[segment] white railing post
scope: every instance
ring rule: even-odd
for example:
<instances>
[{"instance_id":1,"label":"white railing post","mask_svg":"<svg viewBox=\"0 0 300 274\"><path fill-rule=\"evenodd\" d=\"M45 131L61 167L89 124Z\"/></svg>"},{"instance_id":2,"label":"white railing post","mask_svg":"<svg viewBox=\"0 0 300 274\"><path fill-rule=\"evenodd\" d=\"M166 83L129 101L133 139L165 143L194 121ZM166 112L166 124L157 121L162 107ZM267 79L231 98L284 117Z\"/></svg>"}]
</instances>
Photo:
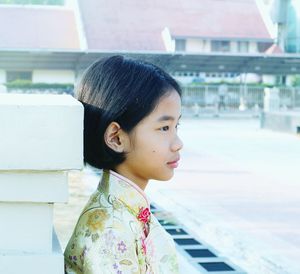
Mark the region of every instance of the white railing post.
<instances>
[{"instance_id":1,"label":"white railing post","mask_svg":"<svg viewBox=\"0 0 300 274\"><path fill-rule=\"evenodd\" d=\"M269 111L278 111L280 107L280 103L279 90L278 88L274 88L270 89L271 88L265 88L264 94L265 92L264 99L264 111L268 112Z\"/></svg>"},{"instance_id":2,"label":"white railing post","mask_svg":"<svg viewBox=\"0 0 300 274\"><path fill-rule=\"evenodd\" d=\"M34 274L64 274L64 258L53 225L53 205L57 202L68 202L68 170L75 169L82 169L83 165L83 106L70 95L30 94L0 94L0 273L11 274L23 273Z\"/></svg>"}]
</instances>

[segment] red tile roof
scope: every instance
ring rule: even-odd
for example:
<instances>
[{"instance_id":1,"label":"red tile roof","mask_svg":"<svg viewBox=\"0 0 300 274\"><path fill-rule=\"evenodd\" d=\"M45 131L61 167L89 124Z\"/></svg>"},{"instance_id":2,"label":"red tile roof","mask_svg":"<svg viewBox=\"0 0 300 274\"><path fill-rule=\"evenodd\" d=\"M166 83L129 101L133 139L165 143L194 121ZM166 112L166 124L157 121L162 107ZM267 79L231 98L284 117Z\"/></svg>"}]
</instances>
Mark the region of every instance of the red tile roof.
<instances>
[{"instance_id":1,"label":"red tile roof","mask_svg":"<svg viewBox=\"0 0 300 274\"><path fill-rule=\"evenodd\" d=\"M274 44L270 46L265 52L267 54L281 54L285 52L278 46L279 45Z\"/></svg>"},{"instance_id":2,"label":"red tile roof","mask_svg":"<svg viewBox=\"0 0 300 274\"><path fill-rule=\"evenodd\" d=\"M272 40L263 21L254 0L108 0L77 0L79 1L88 50L166 51L161 34L164 28L169 27L172 37L204 37L210 39L219 39L223 38L236 39ZM33 49L62 49L67 50L80 49L79 37L74 12L70 9L59 7L8 6L0 5L0 48Z\"/></svg>"},{"instance_id":3,"label":"red tile roof","mask_svg":"<svg viewBox=\"0 0 300 274\"><path fill-rule=\"evenodd\" d=\"M63 49L68 50L80 48L80 44L74 14L72 10L64 8L29 7L4 6L0 6L0 48L21 49Z\"/></svg>"},{"instance_id":4,"label":"red tile roof","mask_svg":"<svg viewBox=\"0 0 300 274\"><path fill-rule=\"evenodd\" d=\"M217 38L240 39L271 40L271 37L262 19L254 0L142 0L79 0L85 32L89 49L112 50L165 50L161 34L162 30L166 27L170 28L171 35L176 37L196 37Z\"/></svg>"},{"instance_id":5,"label":"red tile roof","mask_svg":"<svg viewBox=\"0 0 300 274\"><path fill-rule=\"evenodd\" d=\"M186 19L183 18L175 23L173 29L171 26L171 32L176 36L189 36L215 38L246 39L253 39L257 40L272 39L264 23L257 6L254 0L190 0L188 1L181 1L183 13Z\"/></svg>"}]
</instances>

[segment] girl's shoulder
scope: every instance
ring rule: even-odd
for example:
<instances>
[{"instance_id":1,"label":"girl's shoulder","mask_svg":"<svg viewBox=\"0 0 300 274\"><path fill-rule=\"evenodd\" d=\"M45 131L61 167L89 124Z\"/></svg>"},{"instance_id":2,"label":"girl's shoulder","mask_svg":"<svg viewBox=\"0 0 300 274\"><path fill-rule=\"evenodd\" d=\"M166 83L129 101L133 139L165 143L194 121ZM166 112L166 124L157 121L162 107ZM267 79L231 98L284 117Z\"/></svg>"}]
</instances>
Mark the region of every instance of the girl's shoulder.
<instances>
[{"instance_id":1,"label":"girl's shoulder","mask_svg":"<svg viewBox=\"0 0 300 274\"><path fill-rule=\"evenodd\" d=\"M128 232L131 231L137 233L141 230L138 227L139 223L128 207L121 202L118 198L113 195L109 195L107 196L103 193L97 190L90 197L88 201L82 211L80 215L76 226L76 230L82 230L92 234L93 233L101 233L106 229L123 230Z\"/></svg>"}]
</instances>

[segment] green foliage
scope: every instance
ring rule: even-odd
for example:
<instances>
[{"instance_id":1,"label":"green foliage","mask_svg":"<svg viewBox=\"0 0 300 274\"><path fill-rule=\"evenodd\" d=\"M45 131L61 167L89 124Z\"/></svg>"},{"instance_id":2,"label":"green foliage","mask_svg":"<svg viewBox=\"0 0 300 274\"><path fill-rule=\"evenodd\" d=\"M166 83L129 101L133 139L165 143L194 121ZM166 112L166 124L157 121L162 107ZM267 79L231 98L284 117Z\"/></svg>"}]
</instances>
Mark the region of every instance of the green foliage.
<instances>
[{"instance_id":1,"label":"green foliage","mask_svg":"<svg viewBox=\"0 0 300 274\"><path fill-rule=\"evenodd\" d=\"M74 90L74 85L70 83L65 84L57 83L32 83L31 81L27 80L16 80L5 84L8 89L32 89L45 90L56 89L54 90L60 89Z\"/></svg>"},{"instance_id":2,"label":"green foliage","mask_svg":"<svg viewBox=\"0 0 300 274\"><path fill-rule=\"evenodd\" d=\"M0 0L0 4L5 4L28 5L64 5L64 0Z\"/></svg>"},{"instance_id":3,"label":"green foliage","mask_svg":"<svg viewBox=\"0 0 300 274\"><path fill-rule=\"evenodd\" d=\"M299 87L300 85L300 75L298 75L294 77L292 81L292 85L295 87Z\"/></svg>"}]
</instances>

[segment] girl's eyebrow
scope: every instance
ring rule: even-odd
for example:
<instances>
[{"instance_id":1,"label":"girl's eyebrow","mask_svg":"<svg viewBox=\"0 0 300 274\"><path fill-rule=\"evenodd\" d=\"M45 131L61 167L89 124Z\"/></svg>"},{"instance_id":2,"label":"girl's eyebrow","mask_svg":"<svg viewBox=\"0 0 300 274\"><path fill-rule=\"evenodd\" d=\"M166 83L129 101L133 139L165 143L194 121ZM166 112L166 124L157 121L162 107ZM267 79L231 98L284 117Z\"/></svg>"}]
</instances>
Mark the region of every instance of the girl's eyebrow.
<instances>
[{"instance_id":1,"label":"girl's eyebrow","mask_svg":"<svg viewBox=\"0 0 300 274\"><path fill-rule=\"evenodd\" d=\"M159 122L164 121L169 121L169 120L173 121L176 119L172 116L166 115L161 116L157 121ZM181 118L181 114L178 119L179 120Z\"/></svg>"}]
</instances>

